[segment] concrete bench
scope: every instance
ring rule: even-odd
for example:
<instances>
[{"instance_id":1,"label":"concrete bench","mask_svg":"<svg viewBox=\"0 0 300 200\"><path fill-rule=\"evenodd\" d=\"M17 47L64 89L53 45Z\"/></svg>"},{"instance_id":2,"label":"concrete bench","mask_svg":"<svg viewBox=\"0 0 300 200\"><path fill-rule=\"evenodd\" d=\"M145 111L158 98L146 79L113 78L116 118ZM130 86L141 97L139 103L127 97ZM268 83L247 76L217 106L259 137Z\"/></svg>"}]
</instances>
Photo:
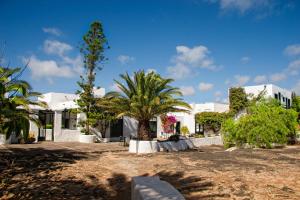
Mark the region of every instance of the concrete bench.
<instances>
[{"instance_id":1,"label":"concrete bench","mask_svg":"<svg viewBox=\"0 0 300 200\"><path fill-rule=\"evenodd\" d=\"M152 177L148 177L138 176L139 177L134 177L132 178L131 189L131 199L134 200L185 200L181 193L178 192L173 186L166 182L161 180L156 176Z\"/></svg>"}]
</instances>

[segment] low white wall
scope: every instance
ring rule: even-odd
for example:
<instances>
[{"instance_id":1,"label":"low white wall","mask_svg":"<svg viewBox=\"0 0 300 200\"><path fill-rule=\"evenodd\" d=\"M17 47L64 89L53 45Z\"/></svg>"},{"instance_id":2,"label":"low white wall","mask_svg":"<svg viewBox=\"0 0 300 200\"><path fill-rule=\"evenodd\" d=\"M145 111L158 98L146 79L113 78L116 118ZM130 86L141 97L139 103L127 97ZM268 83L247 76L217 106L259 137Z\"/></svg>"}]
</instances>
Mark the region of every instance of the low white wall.
<instances>
[{"instance_id":1,"label":"low white wall","mask_svg":"<svg viewBox=\"0 0 300 200\"><path fill-rule=\"evenodd\" d=\"M52 129L45 129L46 133L46 137L45 140L50 141L52 140Z\"/></svg>"},{"instance_id":2,"label":"low white wall","mask_svg":"<svg viewBox=\"0 0 300 200\"><path fill-rule=\"evenodd\" d=\"M62 129L60 133L59 134L55 134L54 137L54 142L77 142L79 141L79 137L81 134L82 133L78 130L72 130L66 129Z\"/></svg>"},{"instance_id":3,"label":"low white wall","mask_svg":"<svg viewBox=\"0 0 300 200\"><path fill-rule=\"evenodd\" d=\"M155 141L144 141L134 140L130 140L129 145L129 152L132 153L154 153L159 151L158 145L157 143L159 142Z\"/></svg>"},{"instance_id":4,"label":"low white wall","mask_svg":"<svg viewBox=\"0 0 300 200\"><path fill-rule=\"evenodd\" d=\"M223 142L221 136L213 136L215 137L211 137L197 138L188 138L187 140L191 142L194 146L194 147L198 147L212 145L223 145Z\"/></svg>"},{"instance_id":5,"label":"low white wall","mask_svg":"<svg viewBox=\"0 0 300 200\"><path fill-rule=\"evenodd\" d=\"M134 177L132 178L131 187L131 199L134 200L152 200L156 199L173 200L183 200L185 199L179 191L177 190L171 185L168 182L162 181L157 176L151 177L144 177L140 176L138 177Z\"/></svg>"},{"instance_id":6,"label":"low white wall","mask_svg":"<svg viewBox=\"0 0 300 200\"><path fill-rule=\"evenodd\" d=\"M179 140L178 142L170 141L165 141L161 142L155 141L146 141L130 140L129 145L129 152L132 153L153 153L161 151L170 151L168 152L175 151L181 151L183 150L197 148L202 146L215 145L223 145L223 142L221 136L213 136L215 137L195 138L190 138Z\"/></svg>"},{"instance_id":7,"label":"low white wall","mask_svg":"<svg viewBox=\"0 0 300 200\"><path fill-rule=\"evenodd\" d=\"M10 144L11 142L10 138L8 139L6 139L6 135L4 134L0 134L0 145L5 144Z\"/></svg>"}]
</instances>

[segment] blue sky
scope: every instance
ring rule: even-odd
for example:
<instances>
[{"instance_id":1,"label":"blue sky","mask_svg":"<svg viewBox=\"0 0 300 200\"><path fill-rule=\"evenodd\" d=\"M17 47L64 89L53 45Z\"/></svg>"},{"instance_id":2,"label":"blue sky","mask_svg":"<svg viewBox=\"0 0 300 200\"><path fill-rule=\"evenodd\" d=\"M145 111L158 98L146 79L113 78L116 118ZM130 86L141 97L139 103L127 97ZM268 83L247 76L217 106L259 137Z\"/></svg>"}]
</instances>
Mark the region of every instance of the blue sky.
<instances>
[{"instance_id":1,"label":"blue sky","mask_svg":"<svg viewBox=\"0 0 300 200\"><path fill-rule=\"evenodd\" d=\"M29 66L22 78L30 82L36 91L45 92L75 92L78 88L76 83L82 70L82 62L78 47L91 22L99 19L103 24L105 33L111 48L105 52L109 60L104 64L104 69L97 74L96 85L105 87L107 91L114 89L113 79L118 79L119 74L127 72L131 73L140 69L149 70L154 70L166 77L171 77L175 79L174 85L181 88L188 102L226 101L228 87L269 83L273 83L285 88L294 90L300 94L300 81L299 77L300 65L300 2L289 0L185 0L143 1L89 1L30 1L0 0L0 38L1 46L5 45L5 62L13 66L22 66L30 59Z\"/></svg>"}]
</instances>

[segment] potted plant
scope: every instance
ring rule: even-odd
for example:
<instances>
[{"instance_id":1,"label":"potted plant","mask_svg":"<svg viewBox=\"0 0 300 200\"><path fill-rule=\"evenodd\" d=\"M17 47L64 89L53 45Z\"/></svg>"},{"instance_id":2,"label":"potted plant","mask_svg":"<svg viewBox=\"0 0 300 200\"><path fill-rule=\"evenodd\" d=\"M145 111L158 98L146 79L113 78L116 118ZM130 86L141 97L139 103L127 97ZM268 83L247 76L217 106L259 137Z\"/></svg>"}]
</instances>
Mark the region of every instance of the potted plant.
<instances>
[{"instance_id":1,"label":"potted plant","mask_svg":"<svg viewBox=\"0 0 300 200\"><path fill-rule=\"evenodd\" d=\"M155 72L146 73L142 70L134 73L133 77L127 73L120 76L125 84L115 80L117 86L121 92L110 92L105 97L106 101L102 101L102 107L108 111L115 113L119 117L127 116L137 120L138 124L137 136L137 140L130 140L129 148L129 152L138 153L150 153L158 151L157 141L152 141L151 135L150 122L151 119L158 116L163 115L169 112L189 112L190 106L180 98L177 97L182 95L178 88L173 87L169 84L174 80L170 79L165 79Z\"/></svg>"}]
</instances>

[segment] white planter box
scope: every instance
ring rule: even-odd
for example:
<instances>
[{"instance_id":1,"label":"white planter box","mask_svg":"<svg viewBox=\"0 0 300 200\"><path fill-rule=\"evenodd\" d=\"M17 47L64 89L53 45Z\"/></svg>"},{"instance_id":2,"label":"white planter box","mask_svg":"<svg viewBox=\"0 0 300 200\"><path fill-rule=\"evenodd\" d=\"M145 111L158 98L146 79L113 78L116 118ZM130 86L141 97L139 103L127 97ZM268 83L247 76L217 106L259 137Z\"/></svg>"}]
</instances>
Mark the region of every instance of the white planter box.
<instances>
[{"instance_id":1,"label":"white planter box","mask_svg":"<svg viewBox=\"0 0 300 200\"><path fill-rule=\"evenodd\" d=\"M157 141L144 141L134 140L130 140L129 145L129 152L132 153L152 153L160 151L158 146Z\"/></svg>"},{"instance_id":2,"label":"white planter box","mask_svg":"<svg viewBox=\"0 0 300 200\"><path fill-rule=\"evenodd\" d=\"M95 143L96 139L96 136L94 135L82 135L82 133L79 137L79 142L84 143Z\"/></svg>"},{"instance_id":3,"label":"white planter box","mask_svg":"<svg viewBox=\"0 0 300 200\"><path fill-rule=\"evenodd\" d=\"M0 145L7 144L11 144L11 137L7 139L6 140L6 135L2 134L0 134Z\"/></svg>"}]
</instances>

